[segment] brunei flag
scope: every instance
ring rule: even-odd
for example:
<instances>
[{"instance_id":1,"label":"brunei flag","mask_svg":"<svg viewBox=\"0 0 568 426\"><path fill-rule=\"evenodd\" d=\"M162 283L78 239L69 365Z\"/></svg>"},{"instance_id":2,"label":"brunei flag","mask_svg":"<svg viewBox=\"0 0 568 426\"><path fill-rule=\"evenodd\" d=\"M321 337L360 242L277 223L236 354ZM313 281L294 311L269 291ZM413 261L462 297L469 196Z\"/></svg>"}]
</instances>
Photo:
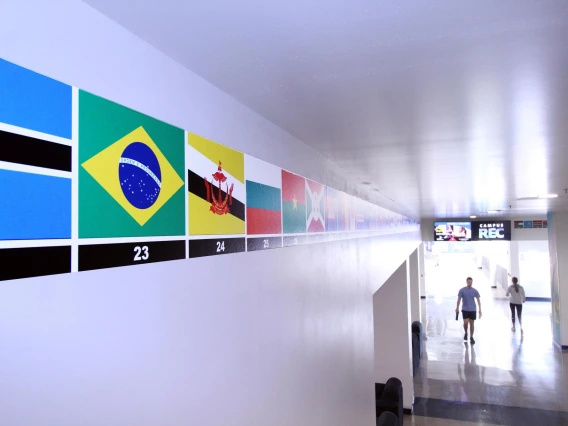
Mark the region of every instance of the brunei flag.
<instances>
[{"instance_id":1,"label":"brunei flag","mask_svg":"<svg viewBox=\"0 0 568 426\"><path fill-rule=\"evenodd\" d=\"M305 178L301 176L282 170L282 187L283 233L306 233L306 197Z\"/></svg>"},{"instance_id":2,"label":"brunei flag","mask_svg":"<svg viewBox=\"0 0 568 426\"><path fill-rule=\"evenodd\" d=\"M306 226L308 232L325 232L325 227L324 215L325 213L325 186L319 183L306 179L306 190L307 212Z\"/></svg>"},{"instance_id":3,"label":"brunei flag","mask_svg":"<svg viewBox=\"0 0 568 426\"><path fill-rule=\"evenodd\" d=\"M282 219L281 196L282 178L281 169L270 164L247 155L245 156L246 174L247 178L246 183L246 214L247 234L278 234L282 233Z\"/></svg>"},{"instance_id":4,"label":"brunei flag","mask_svg":"<svg viewBox=\"0 0 568 426\"><path fill-rule=\"evenodd\" d=\"M188 169L188 209L189 235L220 235L245 234L245 203L244 166L244 154L240 152L194 134L188 133L187 165Z\"/></svg>"},{"instance_id":5,"label":"brunei flag","mask_svg":"<svg viewBox=\"0 0 568 426\"><path fill-rule=\"evenodd\" d=\"M79 161L81 165L79 173L79 238L135 237L144 236L169 236L185 234L183 181L184 169L184 132L180 129L94 95L81 91L79 95Z\"/></svg>"}]
</instances>

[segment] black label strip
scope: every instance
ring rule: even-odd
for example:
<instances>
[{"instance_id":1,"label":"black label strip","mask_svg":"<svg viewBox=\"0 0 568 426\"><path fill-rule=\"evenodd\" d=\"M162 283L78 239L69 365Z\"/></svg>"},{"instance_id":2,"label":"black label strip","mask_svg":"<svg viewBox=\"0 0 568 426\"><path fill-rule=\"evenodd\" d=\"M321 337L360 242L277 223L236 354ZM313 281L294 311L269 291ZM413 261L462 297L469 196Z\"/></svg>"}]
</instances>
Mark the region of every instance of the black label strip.
<instances>
[{"instance_id":1,"label":"black label strip","mask_svg":"<svg viewBox=\"0 0 568 426\"><path fill-rule=\"evenodd\" d=\"M322 243L327 241L327 236L324 234L318 234L312 235L314 234L308 234L307 238L309 244L316 243Z\"/></svg>"},{"instance_id":2,"label":"black label strip","mask_svg":"<svg viewBox=\"0 0 568 426\"><path fill-rule=\"evenodd\" d=\"M272 249L277 248L281 248L283 245L282 241L282 237L257 237L253 238L247 238L247 251L255 251Z\"/></svg>"},{"instance_id":3,"label":"black label strip","mask_svg":"<svg viewBox=\"0 0 568 426\"><path fill-rule=\"evenodd\" d=\"M233 253L244 252L245 250L245 238L214 238L208 239L189 240L188 245L189 258L194 258L206 256L220 255Z\"/></svg>"},{"instance_id":4,"label":"black label strip","mask_svg":"<svg viewBox=\"0 0 568 426\"><path fill-rule=\"evenodd\" d=\"M71 246L57 246L55 247L41 247L0 249L0 281L66 273L71 273Z\"/></svg>"},{"instance_id":5,"label":"black label strip","mask_svg":"<svg viewBox=\"0 0 568 426\"><path fill-rule=\"evenodd\" d=\"M79 271L84 271L158 262L186 259L185 240L179 241L137 242L127 243L84 245L79 246Z\"/></svg>"},{"instance_id":6,"label":"black label strip","mask_svg":"<svg viewBox=\"0 0 568 426\"><path fill-rule=\"evenodd\" d=\"M307 243L307 239L305 235L298 235L294 236L284 236L283 239L283 245L286 247L298 245L302 245Z\"/></svg>"}]
</instances>

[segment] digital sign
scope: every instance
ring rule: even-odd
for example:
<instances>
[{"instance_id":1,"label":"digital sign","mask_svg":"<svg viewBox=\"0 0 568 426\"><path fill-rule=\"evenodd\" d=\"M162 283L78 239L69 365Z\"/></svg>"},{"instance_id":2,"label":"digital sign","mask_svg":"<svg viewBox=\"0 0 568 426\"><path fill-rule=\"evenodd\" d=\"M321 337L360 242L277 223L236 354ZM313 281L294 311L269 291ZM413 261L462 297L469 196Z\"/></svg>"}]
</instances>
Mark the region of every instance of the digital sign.
<instances>
[{"instance_id":1,"label":"digital sign","mask_svg":"<svg viewBox=\"0 0 568 426\"><path fill-rule=\"evenodd\" d=\"M492 221L490 222L472 222L472 233L474 241L511 241L511 221Z\"/></svg>"},{"instance_id":2,"label":"digital sign","mask_svg":"<svg viewBox=\"0 0 568 426\"><path fill-rule=\"evenodd\" d=\"M471 241L472 235L471 222L434 222L435 241Z\"/></svg>"}]
</instances>

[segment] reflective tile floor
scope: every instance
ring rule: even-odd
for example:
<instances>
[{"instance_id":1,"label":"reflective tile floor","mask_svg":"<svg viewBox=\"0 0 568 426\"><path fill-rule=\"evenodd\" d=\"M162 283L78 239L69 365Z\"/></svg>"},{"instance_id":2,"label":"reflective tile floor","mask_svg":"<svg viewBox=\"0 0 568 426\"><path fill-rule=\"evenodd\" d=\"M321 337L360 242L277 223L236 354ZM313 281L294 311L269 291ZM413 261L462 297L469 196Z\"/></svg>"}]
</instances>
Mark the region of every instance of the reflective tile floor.
<instances>
[{"instance_id":1,"label":"reflective tile floor","mask_svg":"<svg viewBox=\"0 0 568 426\"><path fill-rule=\"evenodd\" d=\"M419 372L415 378L415 415L405 419L405 424L424 425L484 424L515 425L568 425L568 353L559 351L552 344L550 320L550 302L528 302L523 306L524 334L511 331L509 306L502 290L490 288L482 271L478 271L474 264L453 262L453 268L440 268L435 271L426 270L428 275L427 288L428 297L422 301L422 320L425 339L425 348ZM474 276L474 285L481 293L483 317L476 322L475 345L463 342L462 320L456 321L454 312L458 289L462 287L467 275Z\"/></svg>"},{"instance_id":2,"label":"reflective tile floor","mask_svg":"<svg viewBox=\"0 0 568 426\"><path fill-rule=\"evenodd\" d=\"M489 423L473 422L469 422L465 421L455 420L440 418L426 417L414 415L415 416L405 416L404 421L404 426L464 426L471 426L486 425Z\"/></svg>"}]
</instances>

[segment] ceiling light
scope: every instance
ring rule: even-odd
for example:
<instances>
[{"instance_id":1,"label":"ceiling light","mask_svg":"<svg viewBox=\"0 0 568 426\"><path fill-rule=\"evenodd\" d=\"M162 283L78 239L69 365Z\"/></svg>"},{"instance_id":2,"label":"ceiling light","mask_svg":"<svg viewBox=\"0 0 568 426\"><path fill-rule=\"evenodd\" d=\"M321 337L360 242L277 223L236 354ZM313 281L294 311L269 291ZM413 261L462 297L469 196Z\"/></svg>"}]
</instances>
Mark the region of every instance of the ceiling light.
<instances>
[{"instance_id":1,"label":"ceiling light","mask_svg":"<svg viewBox=\"0 0 568 426\"><path fill-rule=\"evenodd\" d=\"M494 214L499 212L499 210L488 210L487 213L490 214Z\"/></svg>"},{"instance_id":2,"label":"ceiling light","mask_svg":"<svg viewBox=\"0 0 568 426\"><path fill-rule=\"evenodd\" d=\"M477 216L473 215L469 217L473 219L477 218Z\"/></svg>"},{"instance_id":3,"label":"ceiling light","mask_svg":"<svg viewBox=\"0 0 568 426\"><path fill-rule=\"evenodd\" d=\"M525 197L517 198L518 201L527 200L549 199L557 198L558 196L558 194L544 194L546 195L541 195Z\"/></svg>"}]
</instances>

